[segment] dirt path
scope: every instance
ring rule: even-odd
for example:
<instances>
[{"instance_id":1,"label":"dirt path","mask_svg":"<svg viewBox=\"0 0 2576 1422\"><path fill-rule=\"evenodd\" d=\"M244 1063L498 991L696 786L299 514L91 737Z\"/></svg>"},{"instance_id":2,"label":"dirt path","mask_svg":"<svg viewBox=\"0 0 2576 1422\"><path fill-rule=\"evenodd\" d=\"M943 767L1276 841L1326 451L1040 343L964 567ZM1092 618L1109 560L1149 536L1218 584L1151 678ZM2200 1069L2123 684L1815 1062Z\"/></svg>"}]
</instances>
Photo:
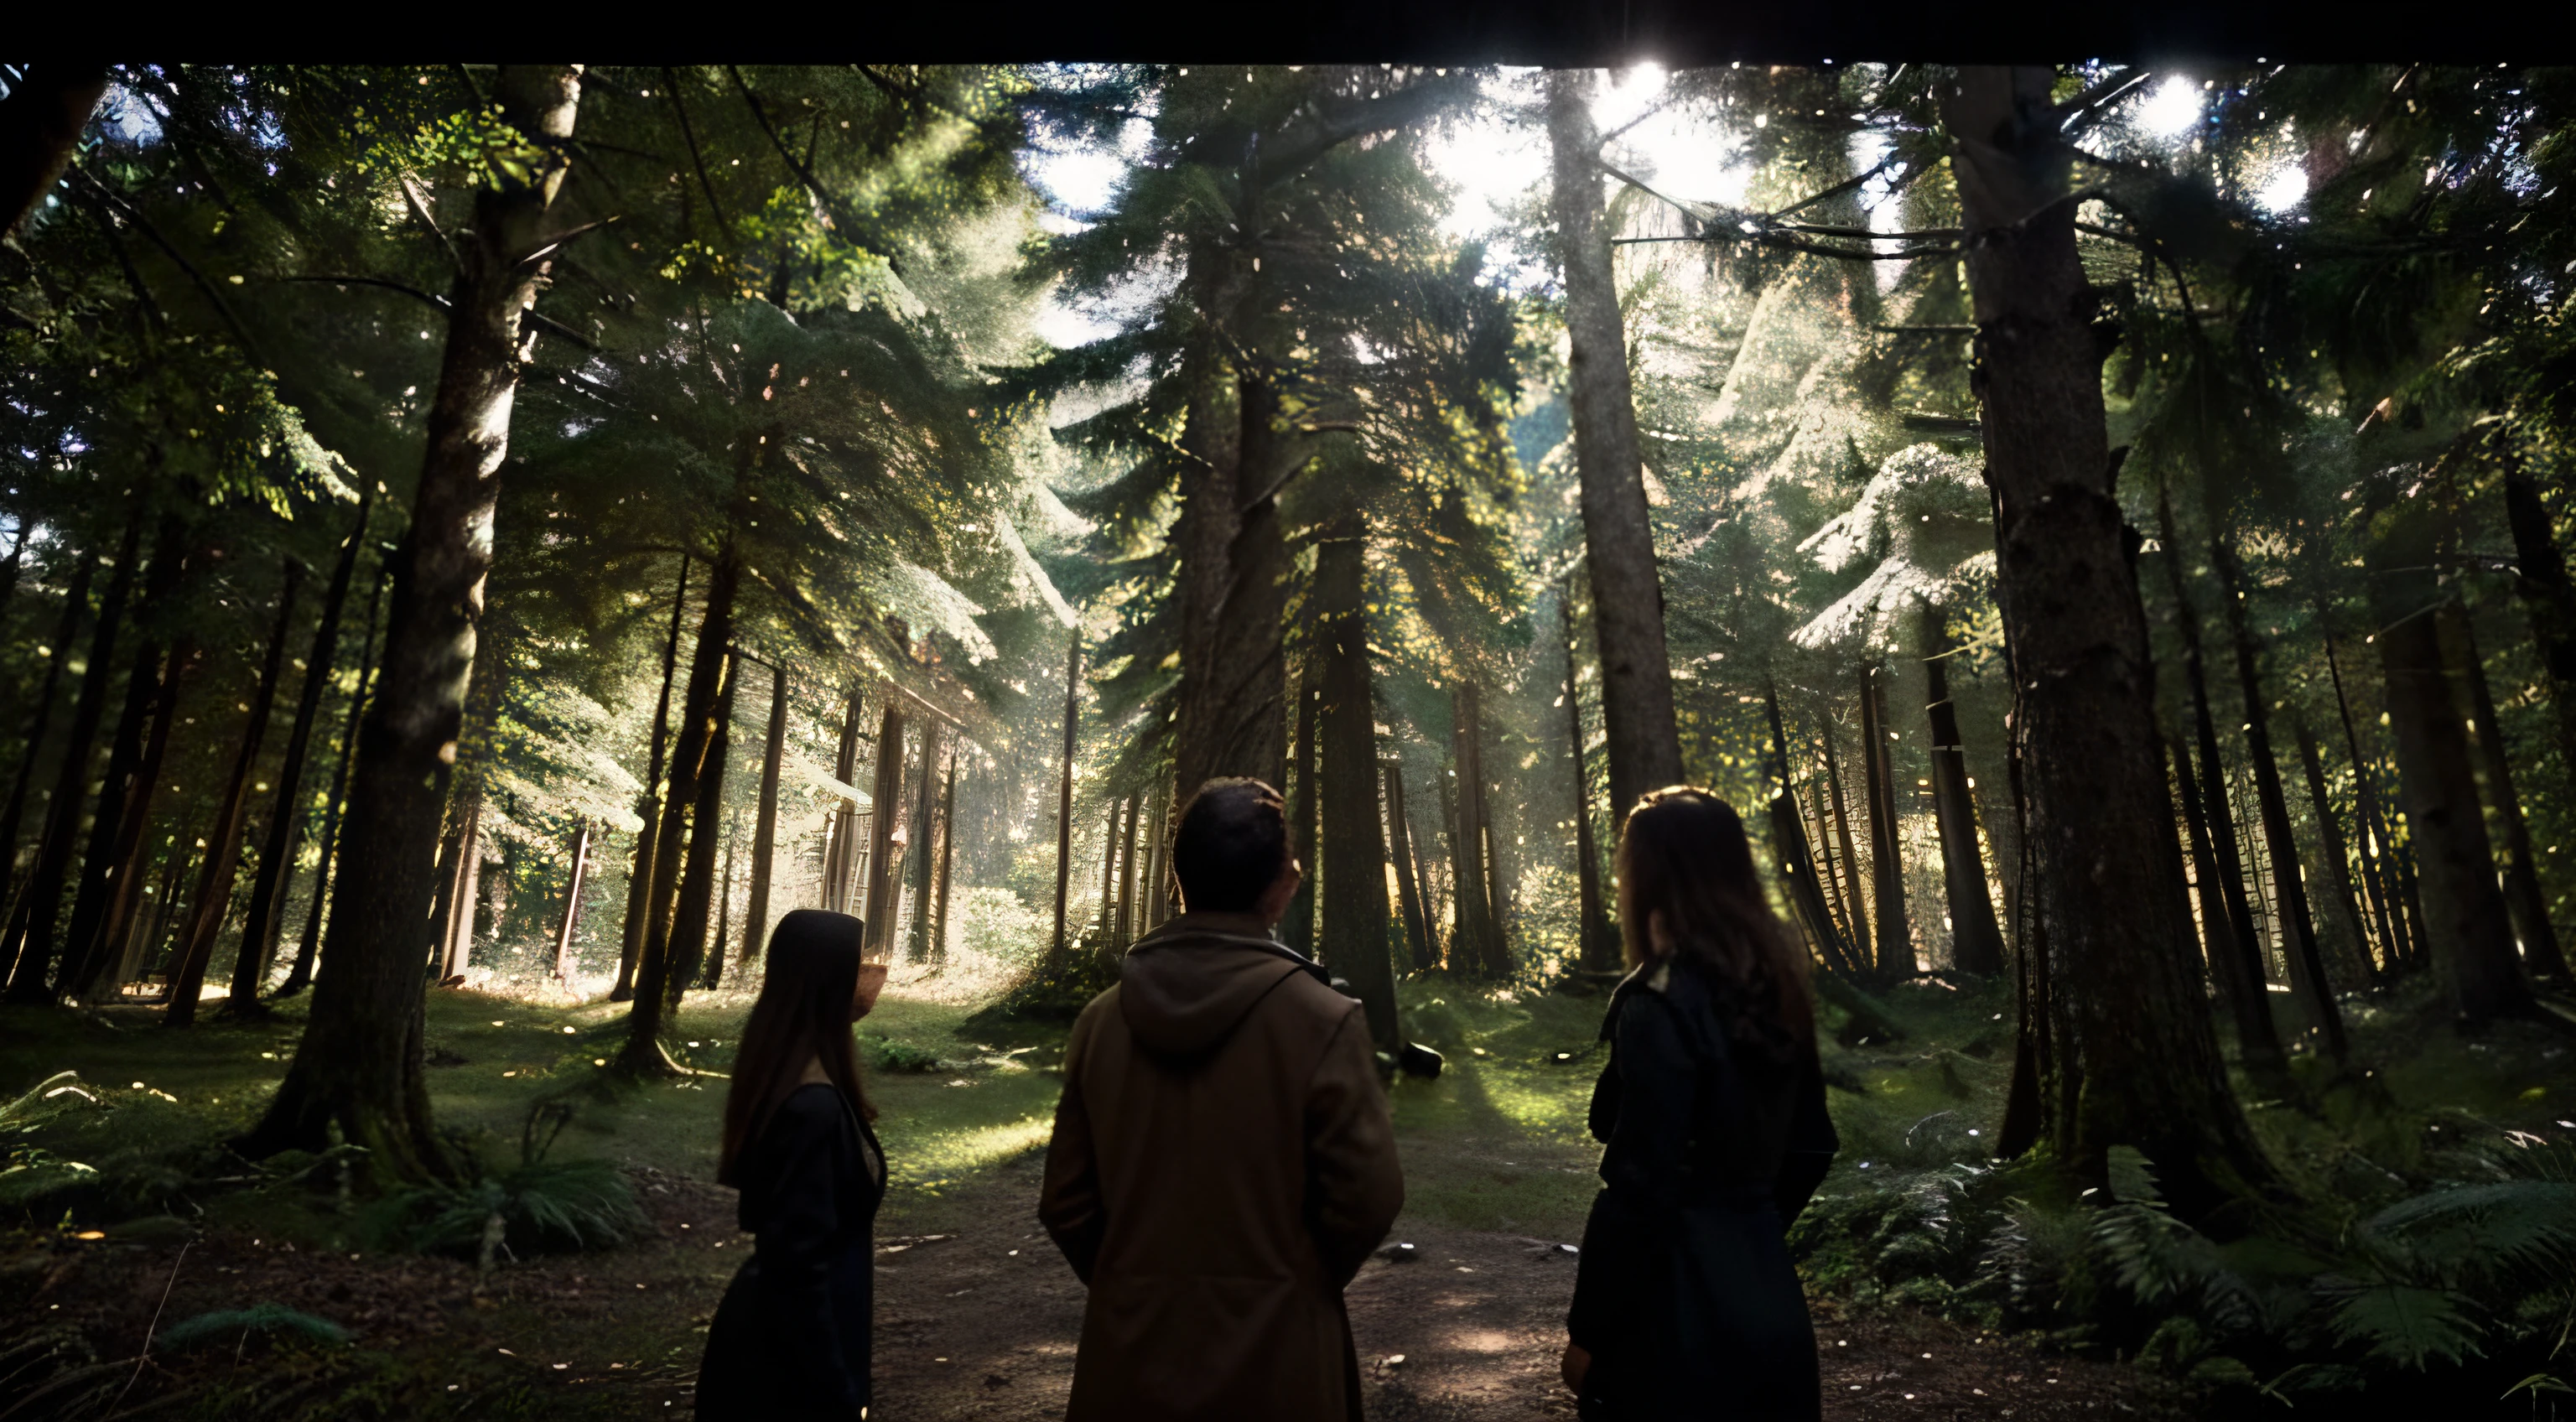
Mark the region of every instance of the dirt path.
<instances>
[{"instance_id":1,"label":"dirt path","mask_svg":"<svg viewBox=\"0 0 2576 1422\"><path fill-rule=\"evenodd\" d=\"M393 1360L378 1387L391 1417L434 1403L462 1408L483 1394L501 1414L560 1418L686 1417L706 1321L749 1240L732 1228L732 1194L704 1182L647 1174L642 1190L663 1237L642 1247L505 1268L478 1295L471 1268L444 1260L315 1254L218 1231L179 1251L177 1241L119 1244L24 1239L5 1271L18 1299L0 1307L8 1333L71 1328L121 1382L150 1323L266 1301L332 1319ZM939 1210L941 1235L880 1237L874 1415L894 1421L1058 1419L1068 1394L1084 1293L1034 1220L1038 1160L1025 1155L952 1192ZM1415 1246L1404 1263L1373 1258L1347 1294L1371 1418L1388 1422L1572 1417L1574 1408L1554 1375L1576 1260L1558 1241L1405 1222L1392 1238ZM2041 1356L1904 1310L1841 1316L1825 1305L1818 1314L1828 1419L2176 1417L2167 1391L2125 1368ZM260 1388L268 1402L300 1375L248 1333L231 1346L155 1355L130 1402L178 1390Z\"/></svg>"}]
</instances>

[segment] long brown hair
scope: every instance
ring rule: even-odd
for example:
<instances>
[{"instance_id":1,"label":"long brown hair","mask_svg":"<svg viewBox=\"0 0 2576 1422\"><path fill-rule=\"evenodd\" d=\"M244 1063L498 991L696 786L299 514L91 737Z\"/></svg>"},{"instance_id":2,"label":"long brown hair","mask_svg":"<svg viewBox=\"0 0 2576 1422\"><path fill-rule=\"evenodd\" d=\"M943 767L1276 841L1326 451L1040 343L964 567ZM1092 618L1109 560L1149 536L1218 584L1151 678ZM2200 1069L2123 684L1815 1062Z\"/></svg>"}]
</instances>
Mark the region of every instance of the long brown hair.
<instances>
[{"instance_id":1,"label":"long brown hair","mask_svg":"<svg viewBox=\"0 0 2576 1422\"><path fill-rule=\"evenodd\" d=\"M1734 1041L1780 1060L1814 1050L1814 1016L1804 953L1797 951L1766 899L1743 823L1734 809L1708 791L1677 785L1643 795L1626 818L1616 856L1619 913L1626 954L1633 965L1659 958L1649 925L1659 915L1675 956L1689 958L1707 969Z\"/></svg>"},{"instance_id":2,"label":"long brown hair","mask_svg":"<svg viewBox=\"0 0 2576 1422\"><path fill-rule=\"evenodd\" d=\"M763 983L744 1030L725 1106L718 1172L719 1183L738 1186L734 1168L741 1153L758 1139L775 1110L797 1087L809 1061L819 1059L824 1074L865 1120L877 1115L865 1093L853 1045L852 1010L857 994L865 933L863 921L847 914L801 909L788 913L773 931L767 947Z\"/></svg>"}]
</instances>

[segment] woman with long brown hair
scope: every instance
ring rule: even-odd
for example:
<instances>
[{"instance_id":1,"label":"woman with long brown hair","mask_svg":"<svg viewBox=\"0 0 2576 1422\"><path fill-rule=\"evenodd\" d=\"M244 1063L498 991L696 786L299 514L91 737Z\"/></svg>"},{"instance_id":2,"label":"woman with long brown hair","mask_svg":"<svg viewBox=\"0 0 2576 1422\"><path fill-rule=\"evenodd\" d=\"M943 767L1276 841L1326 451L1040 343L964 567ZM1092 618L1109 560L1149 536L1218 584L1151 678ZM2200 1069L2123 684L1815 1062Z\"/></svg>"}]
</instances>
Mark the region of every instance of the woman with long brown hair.
<instances>
[{"instance_id":1,"label":"woman with long brown hair","mask_svg":"<svg viewBox=\"0 0 2576 1422\"><path fill-rule=\"evenodd\" d=\"M712 1322L695 1397L699 1419L857 1419L871 1403L872 1222L885 1191L886 1167L853 1049L852 1025L870 1010L885 980L885 964L863 962L864 924L854 916L799 909L783 917L769 940L763 986L744 1030L725 1109L718 1180L739 1190L739 1226L755 1236L755 1251L734 1277Z\"/></svg>"},{"instance_id":2,"label":"woman with long brown hair","mask_svg":"<svg viewBox=\"0 0 2576 1422\"><path fill-rule=\"evenodd\" d=\"M1813 1326L1785 1245L1785 1230L1823 1179L1838 1142L1825 1110L1805 956L1771 912L1740 817L1707 791L1675 786L1642 797L1626 818L1616 860L1620 924L1631 972L1614 994L1601 1035L1613 1045L1590 1106L1590 1130L1603 1144L1602 1181L1581 1248L1563 1372L1585 1419L1816 1419L1821 1407Z\"/></svg>"}]
</instances>

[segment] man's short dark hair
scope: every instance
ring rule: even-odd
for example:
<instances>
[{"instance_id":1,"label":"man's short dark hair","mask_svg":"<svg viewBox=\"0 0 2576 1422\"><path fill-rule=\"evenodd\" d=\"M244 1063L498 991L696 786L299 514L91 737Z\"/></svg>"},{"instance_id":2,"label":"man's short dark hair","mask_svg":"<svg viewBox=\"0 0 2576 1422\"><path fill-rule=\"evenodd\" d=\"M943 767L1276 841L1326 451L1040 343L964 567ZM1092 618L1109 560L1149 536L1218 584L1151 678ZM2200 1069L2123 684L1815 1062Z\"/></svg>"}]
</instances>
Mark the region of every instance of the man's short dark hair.
<instances>
[{"instance_id":1,"label":"man's short dark hair","mask_svg":"<svg viewBox=\"0 0 2576 1422\"><path fill-rule=\"evenodd\" d=\"M1205 781L1182 811L1172 851L1172 863L1188 911L1243 912L1254 908L1263 892L1278 878L1289 856L1283 797L1269 784L1246 776Z\"/></svg>"}]
</instances>

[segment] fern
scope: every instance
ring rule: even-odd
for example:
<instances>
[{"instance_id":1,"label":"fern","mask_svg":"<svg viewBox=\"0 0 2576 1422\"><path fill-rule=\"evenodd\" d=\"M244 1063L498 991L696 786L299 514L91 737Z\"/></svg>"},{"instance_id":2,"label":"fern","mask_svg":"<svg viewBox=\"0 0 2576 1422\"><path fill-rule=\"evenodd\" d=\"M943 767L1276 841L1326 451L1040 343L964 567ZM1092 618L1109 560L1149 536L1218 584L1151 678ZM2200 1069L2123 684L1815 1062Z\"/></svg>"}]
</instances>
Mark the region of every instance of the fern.
<instances>
[{"instance_id":1,"label":"fern","mask_svg":"<svg viewBox=\"0 0 2576 1422\"><path fill-rule=\"evenodd\" d=\"M2448 1290L2398 1283L2359 1285L2340 1279L2320 1280L2320 1292L2341 1299L2331 1314L2331 1327L2338 1343L2368 1342L2367 1356L2419 1369L2435 1356L2454 1365L2481 1354L2479 1343L2485 1330L2468 1314L2461 1296Z\"/></svg>"}]
</instances>

